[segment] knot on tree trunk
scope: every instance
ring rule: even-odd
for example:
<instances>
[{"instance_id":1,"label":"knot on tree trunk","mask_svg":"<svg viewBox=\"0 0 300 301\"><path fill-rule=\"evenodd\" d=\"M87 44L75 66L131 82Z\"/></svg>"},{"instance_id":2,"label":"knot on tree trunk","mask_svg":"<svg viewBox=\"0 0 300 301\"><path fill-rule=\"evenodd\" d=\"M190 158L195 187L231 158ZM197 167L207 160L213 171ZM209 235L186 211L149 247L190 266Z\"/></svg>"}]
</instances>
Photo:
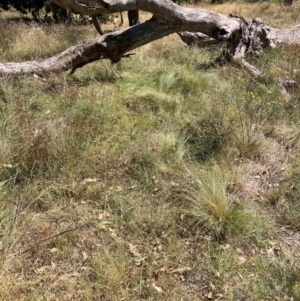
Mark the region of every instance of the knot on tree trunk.
<instances>
[{"instance_id":1,"label":"knot on tree trunk","mask_svg":"<svg viewBox=\"0 0 300 301\"><path fill-rule=\"evenodd\" d=\"M237 45L234 49L235 55L239 53L243 56L247 55L254 56L260 56L263 52L263 44L260 38L263 33L263 29L265 25L263 20L260 18L256 18L251 21L247 20L241 16L230 14L230 16L236 18L240 19L241 23L241 34L237 38L237 42L236 40Z\"/></svg>"}]
</instances>

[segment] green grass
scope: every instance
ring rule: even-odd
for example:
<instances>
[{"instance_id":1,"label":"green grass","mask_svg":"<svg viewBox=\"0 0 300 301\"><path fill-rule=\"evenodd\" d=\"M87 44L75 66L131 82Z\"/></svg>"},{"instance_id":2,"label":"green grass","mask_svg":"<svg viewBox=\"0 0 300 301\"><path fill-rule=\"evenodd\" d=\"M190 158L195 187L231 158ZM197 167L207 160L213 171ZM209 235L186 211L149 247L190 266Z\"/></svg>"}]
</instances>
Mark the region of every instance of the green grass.
<instances>
[{"instance_id":1,"label":"green grass","mask_svg":"<svg viewBox=\"0 0 300 301\"><path fill-rule=\"evenodd\" d=\"M288 100L281 96L278 84L279 80L289 78L299 80L299 48L287 47L268 51L253 63L265 72L265 82L256 82L243 70L230 65L204 69L220 53L216 50L185 47L176 34L135 50L135 56L112 66L108 61L99 61L77 70L74 75L54 74L43 80L32 77L1 78L0 86L0 300L263 300L299 300L300 266L297 260L300 228L299 182L299 95L290 93ZM6 29L0 39L1 61L19 61L53 55L69 46L96 36L93 28L88 26L52 27L11 23L8 27L1 17L0 26ZM275 3L246 5L230 4L222 5L223 10L240 11L246 16L262 12L274 24L299 23L299 15ZM218 10L221 6L208 6Z\"/></svg>"}]
</instances>

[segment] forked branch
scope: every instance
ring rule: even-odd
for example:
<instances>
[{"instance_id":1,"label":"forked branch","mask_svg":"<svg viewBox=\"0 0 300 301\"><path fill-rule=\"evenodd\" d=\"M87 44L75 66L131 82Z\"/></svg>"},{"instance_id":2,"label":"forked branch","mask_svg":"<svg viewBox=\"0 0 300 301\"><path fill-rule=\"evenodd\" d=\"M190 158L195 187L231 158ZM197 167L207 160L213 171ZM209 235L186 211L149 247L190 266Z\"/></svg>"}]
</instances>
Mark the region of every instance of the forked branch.
<instances>
[{"instance_id":1,"label":"forked branch","mask_svg":"<svg viewBox=\"0 0 300 301\"><path fill-rule=\"evenodd\" d=\"M53 0L59 5L73 12L89 15L93 15L139 9L152 13L153 17L146 22L124 30L120 30L69 48L61 53L44 60L15 63L0 63L0 76L6 76L14 74L37 74L42 76L50 72L59 72L76 69L97 60L108 59L113 63L117 62L128 52L136 48L176 32L199 32L213 40L219 41L228 44L231 48L233 57L245 66L251 67L244 59L245 55L251 53L257 54L262 53L262 49L267 46L273 47L282 43L300 45L300 24L291 30L281 30L272 28L264 24L260 19L256 19L251 23L240 17L232 15L226 16L215 12L199 9L185 8L177 5L170 0L96 0L92 1L84 0Z\"/></svg>"}]
</instances>

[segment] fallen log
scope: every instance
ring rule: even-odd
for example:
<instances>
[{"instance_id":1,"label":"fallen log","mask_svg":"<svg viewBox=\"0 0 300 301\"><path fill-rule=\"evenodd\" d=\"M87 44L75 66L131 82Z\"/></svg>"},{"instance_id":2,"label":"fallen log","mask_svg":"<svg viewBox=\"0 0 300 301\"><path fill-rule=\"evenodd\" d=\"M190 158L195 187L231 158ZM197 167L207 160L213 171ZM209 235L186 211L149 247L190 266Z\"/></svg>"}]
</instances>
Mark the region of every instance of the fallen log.
<instances>
[{"instance_id":1,"label":"fallen log","mask_svg":"<svg viewBox=\"0 0 300 301\"><path fill-rule=\"evenodd\" d=\"M300 24L292 29L276 29L265 25L261 19L257 18L251 22L239 16L233 15L228 16L207 10L181 7L170 0L98 0L93 1L83 0L53 0L59 5L73 12L82 14L91 15L141 9L153 14L151 19L141 24L122 30L107 34L95 39L70 47L61 53L47 59L23 62L0 63L0 77L16 74L35 74L43 76L52 72L61 72L69 70L73 72L78 68L97 60L108 59L113 63L119 62L122 57L126 57L129 52L141 46L174 33L187 32L199 32L213 40L227 44L230 48L233 60L251 70L254 76L260 76L260 71L246 62L245 57L249 55L261 55L265 47L276 47L281 44L293 44L300 45Z\"/></svg>"}]
</instances>

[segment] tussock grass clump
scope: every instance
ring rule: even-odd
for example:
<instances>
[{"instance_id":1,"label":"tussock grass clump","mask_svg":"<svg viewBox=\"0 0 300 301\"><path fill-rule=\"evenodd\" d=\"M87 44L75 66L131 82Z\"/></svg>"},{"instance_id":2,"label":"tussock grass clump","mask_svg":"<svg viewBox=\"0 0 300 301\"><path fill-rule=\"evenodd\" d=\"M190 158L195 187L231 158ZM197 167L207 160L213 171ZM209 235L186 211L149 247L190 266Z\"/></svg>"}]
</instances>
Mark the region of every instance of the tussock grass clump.
<instances>
[{"instance_id":1,"label":"tussock grass clump","mask_svg":"<svg viewBox=\"0 0 300 301\"><path fill-rule=\"evenodd\" d=\"M220 174L215 171L211 171L207 169L199 173L199 177L191 187L182 191L177 191L181 203L184 208L186 205L186 209L182 209L182 213L187 215L184 219L185 223L198 227L205 233L209 233L214 238L218 240L222 240L234 235L242 234L249 225L251 218L250 214L245 211L241 202L237 199L233 199L227 192L228 183L226 183L226 179L220 178Z\"/></svg>"},{"instance_id":2,"label":"tussock grass clump","mask_svg":"<svg viewBox=\"0 0 300 301\"><path fill-rule=\"evenodd\" d=\"M197 160L202 161L208 160L217 155L225 148L226 144L228 129L226 124L224 118L217 113L221 112L207 112L206 111L207 115L200 118L193 123L195 124L187 124L184 129L185 134L187 137L187 142L190 146L190 152L191 156Z\"/></svg>"}]
</instances>

